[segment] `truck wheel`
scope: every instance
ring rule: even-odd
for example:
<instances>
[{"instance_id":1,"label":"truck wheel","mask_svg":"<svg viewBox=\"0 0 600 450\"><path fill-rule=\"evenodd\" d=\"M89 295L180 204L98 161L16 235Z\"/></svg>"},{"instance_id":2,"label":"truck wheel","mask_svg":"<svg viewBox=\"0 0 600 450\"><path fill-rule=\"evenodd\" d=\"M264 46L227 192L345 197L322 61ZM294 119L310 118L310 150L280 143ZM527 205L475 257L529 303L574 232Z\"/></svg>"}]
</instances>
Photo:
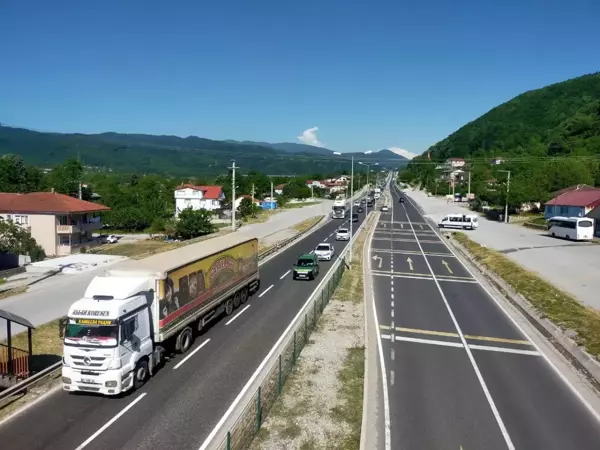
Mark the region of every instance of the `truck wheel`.
<instances>
[{"instance_id":1,"label":"truck wheel","mask_svg":"<svg viewBox=\"0 0 600 450\"><path fill-rule=\"evenodd\" d=\"M176 347L177 352L181 354L185 353L192 345L194 340L193 335L192 329L190 327L186 327L181 332L178 337Z\"/></svg>"},{"instance_id":2,"label":"truck wheel","mask_svg":"<svg viewBox=\"0 0 600 450\"><path fill-rule=\"evenodd\" d=\"M141 388L145 383L148 377L149 372L148 371L148 363L144 360L140 360L137 364L134 370L133 377L133 384L134 390Z\"/></svg>"},{"instance_id":3,"label":"truck wheel","mask_svg":"<svg viewBox=\"0 0 600 450\"><path fill-rule=\"evenodd\" d=\"M233 300L231 297L227 299L225 303L225 312L226 316L230 316L233 312L234 309L233 304Z\"/></svg>"},{"instance_id":4,"label":"truck wheel","mask_svg":"<svg viewBox=\"0 0 600 450\"><path fill-rule=\"evenodd\" d=\"M241 298L240 293L239 291L235 293L233 297L233 305L234 309L236 309L240 306L241 302Z\"/></svg>"},{"instance_id":5,"label":"truck wheel","mask_svg":"<svg viewBox=\"0 0 600 450\"><path fill-rule=\"evenodd\" d=\"M248 289L246 288L245 288L241 290L240 295L240 300L242 304L245 304L248 299L249 293Z\"/></svg>"}]
</instances>

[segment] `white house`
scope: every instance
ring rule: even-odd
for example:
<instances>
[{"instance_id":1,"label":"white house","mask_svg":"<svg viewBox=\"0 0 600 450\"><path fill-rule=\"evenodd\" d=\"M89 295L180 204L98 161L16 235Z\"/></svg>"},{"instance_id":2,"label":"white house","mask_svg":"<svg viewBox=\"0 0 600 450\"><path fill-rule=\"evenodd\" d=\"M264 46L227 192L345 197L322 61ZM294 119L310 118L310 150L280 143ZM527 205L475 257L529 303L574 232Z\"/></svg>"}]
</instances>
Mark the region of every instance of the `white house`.
<instances>
[{"instance_id":1,"label":"white house","mask_svg":"<svg viewBox=\"0 0 600 450\"><path fill-rule=\"evenodd\" d=\"M280 184L274 187L274 193L277 195L282 195L283 191L284 187L285 189L285 184Z\"/></svg>"},{"instance_id":2,"label":"white house","mask_svg":"<svg viewBox=\"0 0 600 450\"><path fill-rule=\"evenodd\" d=\"M198 186L190 184L185 184L178 187L174 193L176 208L175 217L178 217L180 212L190 207L195 210L204 209L211 211L217 210L222 207L222 202L226 199L221 186Z\"/></svg>"}]
</instances>

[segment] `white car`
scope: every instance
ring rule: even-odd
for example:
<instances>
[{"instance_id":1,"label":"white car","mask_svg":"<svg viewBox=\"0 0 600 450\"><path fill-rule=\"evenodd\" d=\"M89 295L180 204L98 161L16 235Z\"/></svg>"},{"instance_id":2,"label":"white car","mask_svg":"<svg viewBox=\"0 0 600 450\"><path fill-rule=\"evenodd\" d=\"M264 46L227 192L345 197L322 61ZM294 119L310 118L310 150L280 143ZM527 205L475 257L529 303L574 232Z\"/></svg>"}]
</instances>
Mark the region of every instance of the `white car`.
<instances>
[{"instance_id":1,"label":"white car","mask_svg":"<svg viewBox=\"0 0 600 450\"><path fill-rule=\"evenodd\" d=\"M105 242L108 243L112 244L113 243L117 243L119 239L114 235L109 235L109 236L105 238Z\"/></svg>"},{"instance_id":2,"label":"white car","mask_svg":"<svg viewBox=\"0 0 600 450\"><path fill-rule=\"evenodd\" d=\"M337 230L336 235L335 237L336 241L348 241L350 238L349 230L346 228L341 228Z\"/></svg>"},{"instance_id":3,"label":"white car","mask_svg":"<svg viewBox=\"0 0 600 450\"><path fill-rule=\"evenodd\" d=\"M382 212L388 212L389 210L388 206L382 206L381 209Z\"/></svg>"},{"instance_id":4,"label":"white car","mask_svg":"<svg viewBox=\"0 0 600 450\"><path fill-rule=\"evenodd\" d=\"M357 207L361 205L361 202L359 201L355 201L354 203L354 207Z\"/></svg>"},{"instance_id":5,"label":"white car","mask_svg":"<svg viewBox=\"0 0 600 450\"><path fill-rule=\"evenodd\" d=\"M323 260L330 261L332 258L334 254L334 246L328 243L321 243L315 248L314 252L317 256L319 260Z\"/></svg>"}]
</instances>

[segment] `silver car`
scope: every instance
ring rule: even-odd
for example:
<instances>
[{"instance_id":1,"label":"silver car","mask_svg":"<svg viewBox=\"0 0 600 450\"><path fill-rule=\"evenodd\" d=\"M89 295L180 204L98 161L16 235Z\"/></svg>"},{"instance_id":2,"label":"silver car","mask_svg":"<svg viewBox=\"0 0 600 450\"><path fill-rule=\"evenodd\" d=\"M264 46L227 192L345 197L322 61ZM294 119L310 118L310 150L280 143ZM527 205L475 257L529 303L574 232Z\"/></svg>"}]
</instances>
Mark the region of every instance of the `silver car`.
<instances>
[{"instance_id":1,"label":"silver car","mask_svg":"<svg viewBox=\"0 0 600 450\"><path fill-rule=\"evenodd\" d=\"M314 252L317 256L319 260L323 260L330 261L332 258L334 254L334 246L328 243L320 243L316 248Z\"/></svg>"},{"instance_id":2,"label":"silver car","mask_svg":"<svg viewBox=\"0 0 600 450\"><path fill-rule=\"evenodd\" d=\"M336 241L348 241L350 238L349 230L346 228L341 228L337 230L336 235L335 237Z\"/></svg>"}]
</instances>

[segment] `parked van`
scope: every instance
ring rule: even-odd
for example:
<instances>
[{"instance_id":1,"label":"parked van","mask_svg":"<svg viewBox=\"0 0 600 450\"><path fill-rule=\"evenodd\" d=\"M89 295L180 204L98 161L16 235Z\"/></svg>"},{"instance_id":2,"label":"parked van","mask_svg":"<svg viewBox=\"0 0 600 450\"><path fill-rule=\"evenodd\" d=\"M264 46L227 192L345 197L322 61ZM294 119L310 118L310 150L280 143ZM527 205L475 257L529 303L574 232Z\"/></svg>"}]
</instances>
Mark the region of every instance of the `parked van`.
<instances>
[{"instance_id":1,"label":"parked van","mask_svg":"<svg viewBox=\"0 0 600 450\"><path fill-rule=\"evenodd\" d=\"M478 216L474 215L449 214L442 219L438 224L438 228L448 228L469 229L473 230L478 228Z\"/></svg>"}]
</instances>

